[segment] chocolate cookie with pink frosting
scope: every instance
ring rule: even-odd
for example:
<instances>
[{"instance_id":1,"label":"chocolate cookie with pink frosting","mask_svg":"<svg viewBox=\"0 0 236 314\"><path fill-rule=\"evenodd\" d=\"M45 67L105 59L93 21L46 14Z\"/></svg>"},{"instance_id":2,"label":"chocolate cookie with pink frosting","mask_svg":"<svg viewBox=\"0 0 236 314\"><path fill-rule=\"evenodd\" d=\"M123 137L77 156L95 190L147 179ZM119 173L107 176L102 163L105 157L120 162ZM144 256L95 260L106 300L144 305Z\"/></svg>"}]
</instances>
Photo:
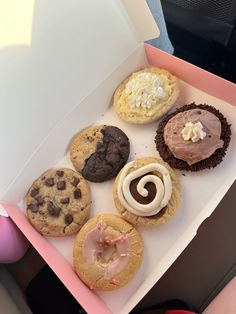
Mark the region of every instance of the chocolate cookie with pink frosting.
<instances>
[{"instance_id":1,"label":"chocolate cookie with pink frosting","mask_svg":"<svg viewBox=\"0 0 236 314\"><path fill-rule=\"evenodd\" d=\"M160 123L155 137L156 147L160 155L171 167L183 170L192 171L197 171L205 169L209 169L215 167L223 160L231 138L231 130L230 125L220 111L213 107L205 104L193 104L185 105L174 112L166 116Z\"/></svg>"}]
</instances>

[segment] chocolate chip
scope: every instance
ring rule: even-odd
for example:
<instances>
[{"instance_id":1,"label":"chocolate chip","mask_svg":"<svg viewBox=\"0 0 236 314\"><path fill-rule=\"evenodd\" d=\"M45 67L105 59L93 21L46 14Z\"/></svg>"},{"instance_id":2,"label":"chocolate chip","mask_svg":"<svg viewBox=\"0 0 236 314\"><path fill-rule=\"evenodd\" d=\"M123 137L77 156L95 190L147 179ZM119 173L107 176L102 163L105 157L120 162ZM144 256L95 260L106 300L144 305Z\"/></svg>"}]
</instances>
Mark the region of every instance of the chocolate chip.
<instances>
[{"instance_id":1,"label":"chocolate chip","mask_svg":"<svg viewBox=\"0 0 236 314\"><path fill-rule=\"evenodd\" d=\"M57 189L60 190L64 190L66 187L66 182L64 181L59 181L57 184Z\"/></svg>"},{"instance_id":2,"label":"chocolate chip","mask_svg":"<svg viewBox=\"0 0 236 314\"><path fill-rule=\"evenodd\" d=\"M77 199L81 198L81 190L80 189L76 189L74 192L74 198Z\"/></svg>"},{"instance_id":3,"label":"chocolate chip","mask_svg":"<svg viewBox=\"0 0 236 314\"><path fill-rule=\"evenodd\" d=\"M203 113L200 111L196 112L200 115Z\"/></svg>"},{"instance_id":4,"label":"chocolate chip","mask_svg":"<svg viewBox=\"0 0 236 314\"><path fill-rule=\"evenodd\" d=\"M69 197L65 197L67 198L62 198L60 201L61 204L68 204L69 202Z\"/></svg>"},{"instance_id":5,"label":"chocolate chip","mask_svg":"<svg viewBox=\"0 0 236 314\"><path fill-rule=\"evenodd\" d=\"M94 141L94 138L90 136L87 136L87 139L90 143Z\"/></svg>"},{"instance_id":6,"label":"chocolate chip","mask_svg":"<svg viewBox=\"0 0 236 314\"><path fill-rule=\"evenodd\" d=\"M44 201L43 197L40 195L39 196L35 198L37 202L38 207L39 206L43 205Z\"/></svg>"},{"instance_id":7,"label":"chocolate chip","mask_svg":"<svg viewBox=\"0 0 236 314\"><path fill-rule=\"evenodd\" d=\"M41 179L41 180L45 180L46 177L44 175Z\"/></svg>"},{"instance_id":8,"label":"chocolate chip","mask_svg":"<svg viewBox=\"0 0 236 314\"><path fill-rule=\"evenodd\" d=\"M76 177L73 177L72 181L71 182L72 185L76 187L80 181L80 179Z\"/></svg>"},{"instance_id":9,"label":"chocolate chip","mask_svg":"<svg viewBox=\"0 0 236 314\"><path fill-rule=\"evenodd\" d=\"M38 212L38 205L35 203L31 203L33 204L29 204L28 209L29 209L34 213Z\"/></svg>"},{"instance_id":10,"label":"chocolate chip","mask_svg":"<svg viewBox=\"0 0 236 314\"><path fill-rule=\"evenodd\" d=\"M66 214L65 219L65 223L68 225L72 223L73 221L73 216L70 214Z\"/></svg>"},{"instance_id":11,"label":"chocolate chip","mask_svg":"<svg viewBox=\"0 0 236 314\"><path fill-rule=\"evenodd\" d=\"M64 173L65 172L61 170L57 170L56 172L57 176L62 177L63 177Z\"/></svg>"},{"instance_id":12,"label":"chocolate chip","mask_svg":"<svg viewBox=\"0 0 236 314\"><path fill-rule=\"evenodd\" d=\"M39 188L35 188L31 191L30 195L31 197L35 197L39 192Z\"/></svg>"},{"instance_id":13,"label":"chocolate chip","mask_svg":"<svg viewBox=\"0 0 236 314\"><path fill-rule=\"evenodd\" d=\"M58 217L60 213L61 209L62 208L57 207L51 202L50 201L47 208L50 215Z\"/></svg>"},{"instance_id":14,"label":"chocolate chip","mask_svg":"<svg viewBox=\"0 0 236 314\"><path fill-rule=\"evenodd\" d=\"M50 187L54 185L54 178L49 178L45 180L45 185Z\"/></svg>"}]
</instances>

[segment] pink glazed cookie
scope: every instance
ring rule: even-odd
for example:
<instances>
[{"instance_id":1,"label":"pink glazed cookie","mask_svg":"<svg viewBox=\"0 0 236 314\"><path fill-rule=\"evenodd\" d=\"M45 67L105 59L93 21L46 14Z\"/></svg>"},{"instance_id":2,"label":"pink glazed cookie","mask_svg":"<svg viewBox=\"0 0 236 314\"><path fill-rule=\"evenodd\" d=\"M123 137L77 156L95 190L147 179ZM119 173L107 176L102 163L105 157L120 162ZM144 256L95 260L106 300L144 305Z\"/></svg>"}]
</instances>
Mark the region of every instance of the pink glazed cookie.
<instances>
[{"instance_id":1,"label":"pink glazed cookie","mask_svg":"<svg viewBox=\"0 0 236 314\"><path fill-rule=\"evenodd\" d=\"M131 225L116 215L110 214L102 214L92 218L82 227L76 238L74 246L73 259L74 267L76 272L82 281L92 289L103 291L107 291L117 289L125 285L134 277L141 265L143 254L143 242L137 230Z\"/></svg>"}]
</instances>

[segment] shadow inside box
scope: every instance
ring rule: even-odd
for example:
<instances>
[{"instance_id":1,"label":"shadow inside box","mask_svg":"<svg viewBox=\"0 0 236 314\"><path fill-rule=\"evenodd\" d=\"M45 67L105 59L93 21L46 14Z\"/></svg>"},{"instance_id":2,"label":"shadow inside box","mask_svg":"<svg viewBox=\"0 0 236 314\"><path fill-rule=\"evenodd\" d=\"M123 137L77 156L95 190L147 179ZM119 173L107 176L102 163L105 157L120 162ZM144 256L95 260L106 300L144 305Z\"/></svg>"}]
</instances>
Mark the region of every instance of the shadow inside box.
<instances>
[{"instance_id":1,"label":"shadow inside box","mask_svg":"<svg viewBox=\"0 0 236 314\"><path fill-rule=\"evenodd\" d=\"M80 305L54 273L50 268L50 267L46 265L41 270L32 280L29 284L26 290L26 296L28 304L34 314L43 314L47 313L56 314L86 314L86 312Z\"/></svg>"},{"instance_id":2,"label":"shadow inside box","mask_svg":"<svg viewBox=\"0 0 236 314\"><path fill-rule=\"evenodd\" d=\"M28 303L31 309L34 314L43 314L47 313L56 314L86 314L86 312L74 298L58 278L48 266L44 266L41 270L33 279L28 286L26 290L26 295ZM168 313L168 310L181 310L186 311L182 313L196 314L199 313L195 308L188 304L184 301L176 299L172 299L143 309L134 310L130 313L137 314L163 314ZM45 286L45 282L47 283Z\"/></svg>"},{"instance_id":3,"label":"shadow inside box","mask_svg":"<svg viewBox=\"0 0 236 314\"><path fill-rule=\"evenodd\" d=\"M235 83L236 83L236 77L235 64L236 52L235 48L236 38L236 31L235 29L231 37L232 37L231 44L227 46L213 41L202 38L202 37L192 33L187 30L172 24L172 23L167 21L167 27L169 36L173 46L174 46L174 54L175 56L193 64L212 73ZM232 50L231 46L235 47Z\"/></svg>"}]
</instances>

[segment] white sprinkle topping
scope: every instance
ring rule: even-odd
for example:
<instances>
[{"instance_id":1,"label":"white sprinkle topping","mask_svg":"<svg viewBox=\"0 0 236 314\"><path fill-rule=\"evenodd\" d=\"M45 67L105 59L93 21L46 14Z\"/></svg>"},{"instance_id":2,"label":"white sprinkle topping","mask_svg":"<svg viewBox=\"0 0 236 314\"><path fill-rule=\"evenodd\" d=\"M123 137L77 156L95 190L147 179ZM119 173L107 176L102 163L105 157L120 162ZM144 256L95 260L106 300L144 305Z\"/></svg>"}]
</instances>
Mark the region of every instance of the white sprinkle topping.
<instances>
[{"instance_id":1,"label":"white sprinkle topping","mask_svg":"<svg viewBox=\"0 0 236 314\"><path fill-rule=\"evenodd\" d=\"M206 136L206 132L203 131L203 126L199 120L198 122L194 124L191 122L186 123L184 127L181 132L182 138L186 141L190 140L193 142L198 142L199 140L203 140Z\"/></svg>"},{"instance_id":2,"label":"white sprinkle topping","mask_svg":"<svg viewBox=\"0 0 236 314\"><path fill-rule=\"evenodd\" d=\"M167 94L163 86L163 80L156 74L148 72L143 72L138 75L127 83L125 87L125 94L129 95L129 104L131 108L138 108L140 107L150 109L158 100L167 96Z\"/></svg>"}]
</instances>

